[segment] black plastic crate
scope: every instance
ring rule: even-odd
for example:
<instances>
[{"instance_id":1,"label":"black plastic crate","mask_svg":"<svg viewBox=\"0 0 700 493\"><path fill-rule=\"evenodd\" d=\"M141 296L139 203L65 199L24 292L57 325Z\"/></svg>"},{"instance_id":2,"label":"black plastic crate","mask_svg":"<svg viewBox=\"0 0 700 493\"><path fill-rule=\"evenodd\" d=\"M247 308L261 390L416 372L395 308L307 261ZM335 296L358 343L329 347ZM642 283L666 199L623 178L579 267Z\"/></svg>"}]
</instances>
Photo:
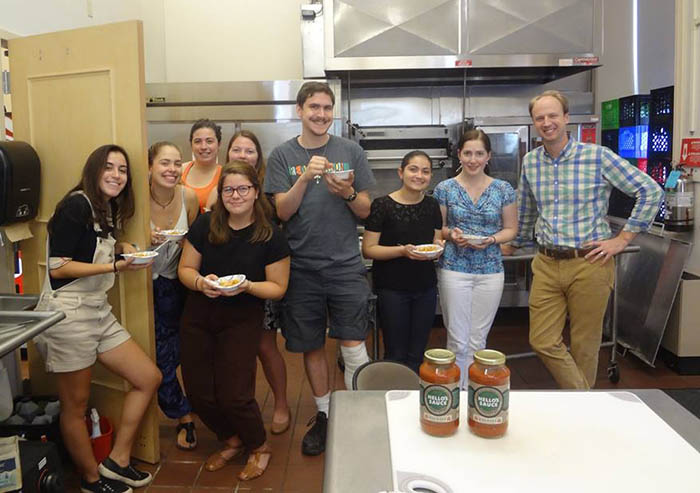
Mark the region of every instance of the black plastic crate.
<instances>
[{"instance_id":1,"label":"black plastic crate","mask_svg":"<svg viewBox=\"0 0 700 493\"><path fill-rule=\"evenodd\" d=\"M619 140L619 129L612 129L608 130L601 130L601 145L607 147L611 150L616 153L618 152Z\"/></svg>"},{"instance_id":2,"label":"black plastic crate","mask_svg":"<svg viewBox=\"0 0 700 493\"><path fill-rule=\"evenodd\" d=\"M647 155L650 160L669 159L672 157L673 127L672 121L666 122L653 122L649 125L647 149Z\"/></svg>"},{"instance_id":3,"label":"black plastic crate","mask_svg":"<svg viewBox=\"0 0 700 493\"><path fill-rule=\"evenodd\" d=\"M658 159L653 161L649 159L647 170L649 175L658 183L662 189L671 170L671 163L670 159ZM665 205L665 201L662 201L659 211L655 219L658 222L663 222L665 219L665 213L666 209Z\"/></svg>"},{"instance_id":4,"label":"black plastic crate","mask_svg":"<svg viewBox=\"0 0 700 493\"><path fill-rule=\"evenodd\" d=\"M635 95L619 99L619 127L629 127L649 124L650 108L650 95Z\"/></svg>"},{"instance_id":5,"label":"black plastic crate","mask_svg":"<svg viewBox=\"0 0 700 493\"><path fill-rule=\"evenodd\" d=\"M664 88L656 89L650 91L650 96L651 100L650 105L650 123L661 121L668 122L673 120L674 94L674 86L669 86Z\"/></svg>"}]
</instances>

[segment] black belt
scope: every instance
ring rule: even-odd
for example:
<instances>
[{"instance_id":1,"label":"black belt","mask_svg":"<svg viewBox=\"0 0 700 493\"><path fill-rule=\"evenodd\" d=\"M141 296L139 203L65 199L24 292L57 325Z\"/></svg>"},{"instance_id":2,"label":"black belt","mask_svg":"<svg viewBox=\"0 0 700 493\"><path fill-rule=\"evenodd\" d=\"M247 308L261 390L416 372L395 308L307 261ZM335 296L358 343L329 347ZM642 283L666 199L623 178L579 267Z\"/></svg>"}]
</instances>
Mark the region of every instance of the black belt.
<instances>
[{"instance_id":1,"label":"black belt","mask_svg":"<svg viewBox=\"0 0 700 493\"><path fill-rule=\"evenodd\" d=\"M595 248L588 248L580 249L563 247L555 248L548 248L538 244L538 251L543 254L551 258L558 259L558 260L567 259L580 258L584 257Z\"/></svg>"}]
</instances>

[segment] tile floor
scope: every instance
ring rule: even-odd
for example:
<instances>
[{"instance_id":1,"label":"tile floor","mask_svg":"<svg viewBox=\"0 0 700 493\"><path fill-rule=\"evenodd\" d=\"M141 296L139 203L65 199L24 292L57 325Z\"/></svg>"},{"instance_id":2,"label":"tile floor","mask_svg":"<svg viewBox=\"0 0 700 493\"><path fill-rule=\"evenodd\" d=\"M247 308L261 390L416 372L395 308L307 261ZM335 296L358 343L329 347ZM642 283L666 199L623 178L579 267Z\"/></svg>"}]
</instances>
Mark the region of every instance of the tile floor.
<instances>
[{"instance_id":1,"label":"tile floor","mask_svg":"<svg viewBox=\"0 0 700 493\"><path fill-rule=\"evenodd\" d=\"M219 492L314 493L322 491L324 457L306 457L301 454L301 441L306 429L306 423L315 413L315 406L309 386L305 378L301 356L283 351L288 371L288 398L292 407L292 425L286 434L268 437L274 451L268 470L261 478L247 482L239 482L235 477L245 464L242 459L214 473L203 470L203 461L219 446L214 435L198 422L199 446L195 451L181 451L174 446L175 422L164 417L161 426L161 461L158 465L140 464L143 468L154 473L154 481L147 489L137 490L152 493L215 493ZM679 376L658 360L655 368L650 367L631 354L619 359L621 378L617 385L610 383L606 374L611 349L606 348L601 351L597 388L700 388L700 376ZM499 313L489 338L488 347L500 349L509 354L529 351L527 339L527 309L505 309ZM555 383L537 357L509 361L512 374L511 385L513 389L556 389ZM260 369L256 394L267 425L271 419L271 394ZM331 381L334 389L344 389L343 376L335 363L336 349L335 342L327 345L332 374ZM431 333L430 347L445 347L445 329L437 326ZM76 484L76 477L68 477L69 492ZM283 348L283 339L279 335L279 345Z\"/></svg>"}]
</instances>

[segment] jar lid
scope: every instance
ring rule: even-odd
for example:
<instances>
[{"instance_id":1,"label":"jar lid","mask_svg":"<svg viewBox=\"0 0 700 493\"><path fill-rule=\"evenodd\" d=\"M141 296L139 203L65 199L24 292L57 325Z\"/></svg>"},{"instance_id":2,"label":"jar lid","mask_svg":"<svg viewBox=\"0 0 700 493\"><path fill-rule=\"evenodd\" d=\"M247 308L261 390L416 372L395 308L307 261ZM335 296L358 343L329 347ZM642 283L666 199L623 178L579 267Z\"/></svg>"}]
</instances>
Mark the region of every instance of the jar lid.
<instances>
[{"instance_id":1,"label":"jar lid","mask_svg":"<svg viewBox=\"0 0 700 493\"><path fill-rule=\"evenodd\" d=\"M505 364L506 359L505 355L501 352L496 350L485 349L478 351L474 354L474 360L481 364L488 365L501 365Z\"/></svg>"},{"instance_id":2,"label":"jar lid","mask_svg":"<svg viewBox=\"0 0 700 493\"><path fill-rule=\"evenodd\" d=\"M433 364L444 365L454 363L456 359L455 355L453 352L446 349L430 349L424 352L424 356L427 361Z\"/></svg>"}]
</instances>

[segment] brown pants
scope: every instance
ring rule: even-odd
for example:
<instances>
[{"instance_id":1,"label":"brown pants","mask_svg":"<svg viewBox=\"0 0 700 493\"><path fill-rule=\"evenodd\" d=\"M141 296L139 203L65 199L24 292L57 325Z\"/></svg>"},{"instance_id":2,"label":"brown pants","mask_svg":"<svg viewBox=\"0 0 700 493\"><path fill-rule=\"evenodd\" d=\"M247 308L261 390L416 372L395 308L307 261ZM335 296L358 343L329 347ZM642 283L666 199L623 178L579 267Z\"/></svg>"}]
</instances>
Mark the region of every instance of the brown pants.
<instances>
[{"instance_id":1,"label":"brown pants","mask_svg":"<svg viewBox=\"0 0 700 493\"><path fill-rule=\"evenodd\" d=\"M259 407L255 399L256 359L261 336L264 311L262 303L239 306L228 306L224 303L209 299L200 294L190 294L186 302L181 325L181 360L183 379L188 400L201 419L222 441L237 435L249 450L260 447L265 441L266 435Z\"/></svg>"},{"instance_id":2,"label":"brown pants","mask_svg":"<svg viewBox=\"0 0 700 493\"><path fill-rule=\"evenodd\" d=\"M583 258L557 260L538 253L532 263L533 281L529 300L530 314L530 344L562 389L589 389L595 385L599 350L602 334L602 324L614 280L614 259L603 265L599 263L591 264ZM570 354L561 338L568 312L570 322L571 348Z\"/></svg>"}]
</instances>

